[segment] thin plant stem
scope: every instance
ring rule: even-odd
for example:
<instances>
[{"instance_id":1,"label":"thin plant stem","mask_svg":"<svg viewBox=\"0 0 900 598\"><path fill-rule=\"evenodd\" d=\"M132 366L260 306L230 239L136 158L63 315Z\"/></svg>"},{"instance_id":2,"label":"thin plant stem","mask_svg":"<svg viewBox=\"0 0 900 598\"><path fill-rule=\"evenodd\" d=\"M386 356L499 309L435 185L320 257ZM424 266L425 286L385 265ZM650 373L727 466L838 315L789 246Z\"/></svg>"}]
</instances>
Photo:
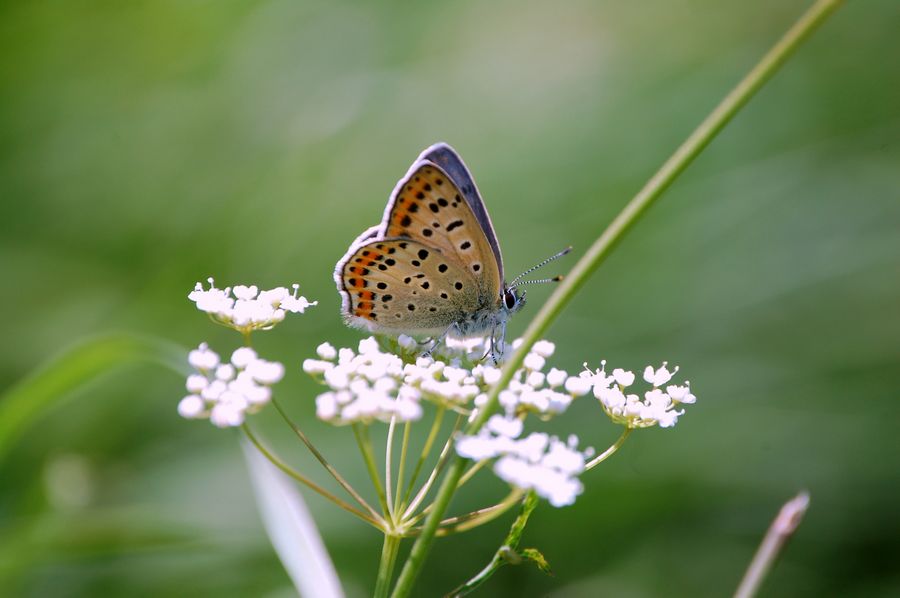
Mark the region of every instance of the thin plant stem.
<instances>
[{"instance_id":1,"label":"thin plant stem","mask_svg":"<svg viewBox=\"0 0 900 598\"><path fill-rule=\"evenodd\" d=\"M750 598L756 595L763 581L780 554L783 547L797 529L809 506L810 498L808 493L802 492L783 505L766 534L746 572L735 594L735 598Z\"/></svg>"},{"instance_id":2,"label":"thin plant stem","mask_svg":"<svg viewBox=\"0 0 900 598\"><path fill-rule=\"evenodd\" d=\"M394 521L393 483L392 470L393 436L396 425L396 417L392 415L388 428L387 438L385 444L385 481L384 483L386 495L386 507L388 511L388 518Z\"/></svg>"},{"instance_id":3,"label":"thin plant stem","mask_svg":"<svg viewBox=\"0 0 900 598\"><path fill-rule=\"evenodd\" d=\"M374 457L374 453L368 431L368 427L355 422L352 426L358 445L362 454L369 474L377 495L385 517L389 517L389 512L384 490L380 479Z\"/></svg>"},{"instance_id":4,"label":"thin plant stem","mask_svg":"<svg viewBox=\"0 0 900 598\"><path fill-rule=\"evenodd\" d=\"M404 520L413 514L430 490L438 476L443 469L448 460L450 454L450 450L455 441L455 435L462 421L462 416L458 416L450 435L442 449L435 466L428 478L405 511L403 516Z\"/></svg>"},{"instance_id":5,"label":"thin plant stem","mask_svg":"<svg viewBox=\"0 0 900 598\"><path fill-rule=\"evenodd\" d=\"M401 537L391 533L386 533L384 537L383 548L379 565L375 590L373 594L375 598L387 598L390 588L390 584L396 562L396 558L401 541Z\"/></svg>"},{"instance_id":6,"label":"thin plant stem","mask_svg":"<svg viewBox=\"0 0 900 598\"><path fill-rule=\"evenodd\" d=\"M510 561L510 557L517 554L516 552L527 522L538 501L535 491L529 491L524 500L519 514L513 523L502 546L497 550L487 566L469 580L452 591L446 596L455 598L463 596L473 591L486 581L502 566Z\"/></svg>"},{"instance_id":7,"label":"thin plant stem","mask_svg":"<svg viewBox=\"0 0 900 598\"><path fill-rule=\"evenodd\" d=\"M441 405L436 409L435 417L419 458L409 481L408 486L403 499L404 504L408 503L416 482L423 466L432 448L433 444L440 429L443 418L446 411L445 406Z\"/></svg>"},{"instance_id":8,"label":"thin plant stem","mask_svg":"<svg viewBox=\"0 0 900 598\"><path fill-rule=\"evenodd\" d=\"M369 512L370 515L377 520L381 520L381 516L375 510L337 471L325 458L311 442L305 434L296 423L294 423L276 400L272 397L272 402L281 416L307 448L319 462L332 476L341 487L362 507Z\"/></svg>"},{"instance_id":9,"label":"thin plant stem","mask_svg":"<svg viewBox=\"0 0 900 598\"><path fill-rule=\"evenodd\" d=\"M386 524L380 517L373 517L340 499L285 463L264 446L253 433L246 423L241 426L244 433L259 451L274 465L283 472L298 482L304 485L340 507L369 523L381 530L385 530Z\"/></svg>"},{"instance_id":10,"label":"thin plant stem","mask_svg":"<svg viewBox=\"0 0 900 598\"><path fill-rule=\"evenodd\" d=\"M411 432L412 422L407 421L404 426L403 437L401 447L399 462L396 485L394 511L396 513L401 511L403 507L402 500L403 495L402 491L404 475Z\"/></svg>"},{"instance_id":11,"label":"thin plant stem","mask_svg":"<svg viewBox=\"0 0 900 598\"><path fill-rule=\"evenodd\" d=\"M613 454L620 448L631 433L633 428L626 426L624 430L616 442L603 452L585 465L585 472L593 468L605 460Z\"/></svg>"},{"instance_id":12,"label":"thin plant stem","mask_svg":"<svg viewBox=\"0 0 900 598\"><path fill-rule=\"evenodd\" d=\"M466 531L484 524L497 518L505 513L519 502L525 492L518 489L513 489L500 503L465 514L444 519L441 524L437 532L437 536L445 536L454 533Z\"/></svg>"},{"instance_id":13,"label":"thin plant stem","mask_svg":"<svg viewBox=\"0 0 900 598\"><path fill-rule=\"evenodd\" d=\"M468 433L477 432L497 408L499 394L509 383L530 349L573 298L612 250L645 212L709 144L723 128L815 29L842 4L844 0L817 0L711 112L623 209L576 264L535 316L524 333L522 345L513 354L503 368L500 379L492 388L485 404L469 428ZM451 464L435 497L434 506L402 569L392 594L393 598L404 598L410 595L415 581L424 564L440 522L465 468L466 460L460 457Z\"/></svg>"}]
</instances>

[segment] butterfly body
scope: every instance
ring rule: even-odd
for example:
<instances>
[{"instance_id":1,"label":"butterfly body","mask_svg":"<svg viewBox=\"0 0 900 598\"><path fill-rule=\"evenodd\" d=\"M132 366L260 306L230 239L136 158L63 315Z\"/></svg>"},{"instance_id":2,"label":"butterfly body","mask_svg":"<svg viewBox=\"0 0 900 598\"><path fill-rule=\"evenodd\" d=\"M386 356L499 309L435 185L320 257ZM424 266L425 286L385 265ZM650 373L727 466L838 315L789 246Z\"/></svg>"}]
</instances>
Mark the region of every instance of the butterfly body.
<instances>
[{"instance_id":1,"label":"butterfly body","mask_svg":"<svg viewBox=\"0 0 900 598\"><path fill-rule=\"evenodd\" d=\"M376 333L426 335L441 338L448 334L462 337L490 333L492 341L502 339L509 316L523 306L525 298L505 286L500 248L482 200L466 166L450 146L440 143L425 150L395 187L379 225L369 229L357 238L336 266L334 278L342 299L342 312L349 325Z\"/></svg>"}]
</instances>

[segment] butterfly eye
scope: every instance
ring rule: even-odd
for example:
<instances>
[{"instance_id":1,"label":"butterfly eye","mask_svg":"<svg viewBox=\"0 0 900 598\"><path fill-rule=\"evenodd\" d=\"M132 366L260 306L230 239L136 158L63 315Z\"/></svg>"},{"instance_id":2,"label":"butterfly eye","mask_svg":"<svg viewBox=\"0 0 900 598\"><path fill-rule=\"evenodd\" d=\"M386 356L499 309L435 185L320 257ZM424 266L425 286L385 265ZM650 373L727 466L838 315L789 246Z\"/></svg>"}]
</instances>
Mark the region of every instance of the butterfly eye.
<instances>
[{"instance_id":1,"label":"butterfly eye","mask_svg":"<svg viewBox=\"0 0 900 598\"><path fill-rule=\"evenodd\" d=\"M518 298L515 293L515 289L508 289L504 294L504 300L505 306L508 310L512 310L518 302Z\"/></svg>"}]
</instances>

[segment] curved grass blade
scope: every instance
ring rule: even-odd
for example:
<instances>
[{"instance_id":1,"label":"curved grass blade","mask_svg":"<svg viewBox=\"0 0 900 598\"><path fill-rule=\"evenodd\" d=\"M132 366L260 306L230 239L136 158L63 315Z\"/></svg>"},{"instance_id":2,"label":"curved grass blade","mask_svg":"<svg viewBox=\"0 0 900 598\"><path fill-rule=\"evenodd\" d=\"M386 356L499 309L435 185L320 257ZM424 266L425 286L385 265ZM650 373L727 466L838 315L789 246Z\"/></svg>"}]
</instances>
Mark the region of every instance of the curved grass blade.
<instances>
[{"instance_id":1,"label":"curved grass blade","mask_svg":"<svg viewBox=\"0 0 900 598\"><path fill-rule=\"evenodd\" d=\"M181 375L188 373L187 350L163 340L126 333L113 333L80 341L62 351L0 395L0 460L34 420L61 404L71 396L72 392L114 369L143 362L162 365Z\"/></svg>"},{"instance_id":2,"label":"curved grass blade","mask_svg":"<svg viewBox=\"0 0 900 598\"><path fill-rule=\"evenodd\" d=\"M260 513L271 542L283 565L300 595L309 598L343 598L344 594L332 563L316 526L298 490L288 478L265 458L248 439L242 437L242 446Z\"/></svg>"}]
</instances>

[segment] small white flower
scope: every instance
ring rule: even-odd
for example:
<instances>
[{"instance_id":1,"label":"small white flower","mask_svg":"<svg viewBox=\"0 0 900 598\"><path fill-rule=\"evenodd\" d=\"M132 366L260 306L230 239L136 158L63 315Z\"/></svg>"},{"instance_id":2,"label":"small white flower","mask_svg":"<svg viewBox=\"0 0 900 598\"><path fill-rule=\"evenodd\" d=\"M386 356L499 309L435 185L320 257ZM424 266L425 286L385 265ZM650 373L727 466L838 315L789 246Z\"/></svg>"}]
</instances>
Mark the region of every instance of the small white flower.
<instances>
[{"instance_id":1,"label":"small white flower","mask_svg":"<svg viewBox=\"0 0 900 598\"><path fill-rule=\"evenodd\" d=\"M286 297L281 300L280 305L281 308L292 313L298 313L303 314L308 307L316 306L318 302L317 301L311 302L304 297L298 295L299 289L299 284L295 283L292 286L293 290L293 294Z\"/></svg>"},{"instance_id":2,"label":"small white flower","mask_svg":"<svg viewBox=\"0 0 900 598\"><path fill-rule=\"evenodd\" d=\"M578 376L568 377L565 383L565 387L566 391L575 396L582 396L590 391L592 387L592 382L590 378Z\"/></svg>"},{"instance_id":3,"label":"small white flower","mask_svg":"<svg viewBox=\"0 0 900 598\"><path fill-rule=\"evenodd\" d=\"M303 371L309 374L321 374L335 367L333 363L328 361L309 359L305 359L302 365Z\"/></svg>"},{"instance_id":4,"label":"small white flower","mask_svg":"<svg viewBox=\"0 0 900 598\"><path fill-rule=\"evenodd\" d=\"M178 405L178 411L181 416L188 419L198 418L203 416L205 409L205 405L203 400L200 396L194 395L188 395L181 400Z\"/></svg>"},{"instance_id":5,"label":"small white flower","mask_svg":"<svg viewBox=\"0 0 900 598\"><path fill-rule=\"evenodd\" d=\"M545 340L540 340L535 342L531 349L532 352L537 354L544 358L548 358L553 355L555 350L555 346L552 342Z\"/></svg>"},{"instance_id":6,"label":"small white flower","mask_svg":"<svg viewBox=\"0 0 900 598\"><path fill-rule=\"evenodd\" d=\"M231 358L231 362L234 366L242 369L246 367L257 359L257 355L255 351L248 347L241 347L233 352Z\"/></svg>"},{"instance_id":7,"label":"small white flower","mask_svg":"<svg viewBox=\"0 0 900 598\"><path fill-rule=\"evenodd\" d=\"M400 346L404 348L410 349L416 347L418 343L413 337L404 334L398 335L397 341Z\"/></svg>"},{"instance_id":8,"label":"small white flower","mask_svg":"<svg viewBox=\"0 0 900 598\"><path fill-rule=\"evenodd\" d=\"M202 392L209 384L207 377L201 374L190 374L186 381L186 388L189 392L196 393Z\"/></svg>"},{"instance_id":9,"label":"small white flower","mask_svg":"<svg viewBox=\"0 0 900 598\"><path fill-rule=\"evenodd\" d=\"M219 362L219 356L214 351L210 350L206 343L201 343L197 349L191 351L188 358L189 364L193 367L199 370L212 370Z\"/></svg>"},{"instance_id":10,"label":"small white flower","mask_svg":"<svg viewBox=\"0 0 900 598\"><path fill-rule=\"evenodd\" d=\"M230 364L221 364L216 368L215 375L216 379L224 381L228 381L234 378L236 373L234 366Z\"/></svg>"},{"instance_id":11,"label":"small white flower","mask_svg":"<svg viewBox=\"0 0 900 598\"><path fill-rule=\"evenodd\" d=\"M525 358L523 362L524 367L530 370L537 371L543 369L546 362L545 358L537 353L533 352L528 354Z\"/></svg>"},{"instance_id":12,"label":"small white flower","mask_svg":"<svg viewBox=\"0 0 900 598\"><path fill-rule=\"evenodd\" d=\"M502 371L498 368L490 366L484 366L483 371L483 379L486 384L491 386L495 384L501 379Z\"/></svg>"},{"instance_id":13,"label":"small white flower","mask_svg":"<svg viewBox=\"0 0 900 598\"><path fill-rule=\"evenodd\" d=\"M534 371L529 373L526 379L526 384L530 386L535 388L540 387L545 382L546 376L542 372L538 371Z\"/></svg>"},{"instance_id":14,"label":"small white flower","mask_svg":"<svg viewBox=\"0 0 900 598\"><path fill-rule=\"evenodd\" d=\"M334 360L337 356L337 352L335 348L328 342L324 342L317 347L316 351L318 355L321 359L330 361Z\"/></svg>"},{"instance_id":15,"label":"small white flower","mask_svg":"<svg viewBox=\"0 0 900 598\"><path fill-rule=\"evenodd\" d=\"M239 406L229 402L223 402L215 405L212 409L210 420L213 424L220 428L240 426L244 421L244 412Z\"/></svg>"},{"instance_id":16,"label":"small white flower","mask_svg":"<svg viewBox=\"0 0 900 598\"><path fill-rule=\"evenodd\" d=\"M495 435L516 438L521 434L523 429L523 423L520 419L512 417L507 417L495 414L491 416L486 424L486 428Z\"/></svg>"},{"instance_id":17,"label":"small white flower","mask_svg":"<svg viewBox=\"0 0 900 598\"><path fill-rule=\"evenodd\" d=\"M687 381L684 386L672 385L667 386L666 389L667 394L676 402L686 404L692 404L696 402L696 398L690 391L690 387Z\"/></svg>"},{"instance_id":18,"label":"small white flower","mask_svg":"<svg viewBox=\"0 0 900 598\"><path fill-rule=\"evenodd\" d=\"M281 363L275 362L270 362L258 359L247 365L246 372L256 381L263 384L270 385L279 382L282 378L284 374L284 367Z\"/></svg>"},{"instance_id":19,"label":"small white flower","mask_svg":"<svg viewBox=\"0 0 900 598\"><path fill-rule=\"evenodd\" d=\"M677 366L671 373L667 368L667 363L664 361L660 368L654 370L653 366L647 366L644 371L643 377L646 382L650 383L655 387L661 386L669 381L678 370Z\"/></svg>"},{"instance_id":20,"label":"small white flower","mask_svg":"<svg viewBox=\"0 0 900 598\"><path fill-rule=\"evenodd\" d=\"M613 369L612 375L616 383L617 384L622 387L627 387L634 383L635 377L634 373L630 371L626 371L620 368Z\"/></svg>"},{"instance_id":21,"label":"small white flower","mask_svg":"<svg viewBox=\"0 0 900 598\"><path fill-rule=\"evenodd\" d=\"M553 388L563 385L566 381L569 375L564 370L560 370L556 368L552 368L546 377L547 384Z\"/></svg>"}]
</instances>

